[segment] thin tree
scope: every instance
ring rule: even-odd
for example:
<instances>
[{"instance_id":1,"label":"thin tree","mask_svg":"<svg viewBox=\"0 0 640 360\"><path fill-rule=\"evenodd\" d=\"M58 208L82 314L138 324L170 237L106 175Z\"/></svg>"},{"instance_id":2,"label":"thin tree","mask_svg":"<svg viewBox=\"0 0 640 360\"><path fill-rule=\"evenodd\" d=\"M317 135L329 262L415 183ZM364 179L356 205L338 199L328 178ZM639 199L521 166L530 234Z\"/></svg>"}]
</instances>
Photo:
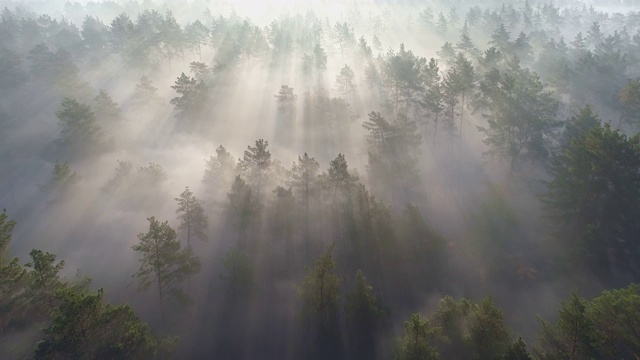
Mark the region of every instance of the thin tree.
<instances>
[{"instance_id":1,"label":"thin tree","mask_svg":"<svg viewBox=\"0 0 640 360\"><path fill-rule=\"evenodd\" d=\"M200 263L199 258L193 255L190 249L182 249L175 230L170 227L166 221L162 223L152 217L147 219L150 223L149 231L138 235L140 242L131 248L142 254L140 269L132 276L139 280L139 291L147 291L154 283L157 288L159 302L162 318L166 320L165 305L167 300L172 300L178 303L187 304L192 300L182 291L177 286L190 275L197 273L200 269Z\"/></svg>"},{"instance_id":2,"label":"thin tree","mask_svg":"<svg viewBox=\"0 0 640 360\"><path fill-rule=\"evenodd\" d=\"M202 205L202 201L196 198L187 186L185 189L176 200L178 205L176 212L178 215L178 220L180 221L179 230L186 230L187 249L191 249L190 241L192 237L195 237L202 241L208 241L207 231L208 221Z\"/></svg>"},{"instance_id":3,"label":"thin tree","mask_svg":"<svg viewBox=\"0 0 640 360\"><path fill-rule=\"evenodd\" d=\"M312 189L316 182L319 169L319 165L315 158L309 157L306 152L302 157L298 156L298 163L293 163L292 170L292 175L293 179L292 184L303 192L303 196L305 209L305 254L308 258L309 252L310 231L309 228L309 200Z\"/></svg>"}]
</instances>

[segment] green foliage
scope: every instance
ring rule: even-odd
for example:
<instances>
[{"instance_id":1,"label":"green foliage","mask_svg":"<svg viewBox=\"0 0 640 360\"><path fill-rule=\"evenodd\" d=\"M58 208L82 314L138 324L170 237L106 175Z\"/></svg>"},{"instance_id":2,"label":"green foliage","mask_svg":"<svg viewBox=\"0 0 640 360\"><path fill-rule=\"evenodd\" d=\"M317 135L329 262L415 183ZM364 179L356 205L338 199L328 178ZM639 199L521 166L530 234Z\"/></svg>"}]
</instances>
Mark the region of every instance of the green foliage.
<instances>
[{"instance_id":1,"label":"green foliage","mask_svg":"<svg viewBox=\"0 0 640 360\"><path fill-rule=\"evenodd\" d=\"M530 269L531 273L520 273L519 271L525 268L523 256L522 226L523 222L510 196L508 187L498 184L492 184L488 186L483 200L479 205L471 220L472 232L472 242L469 247L469 254L477 264L477 273L483 283L490 283L504 281L515 287L520 284L522 280L530 280L536 273L535 269Z\"/></svg>"},{"instance_id":2,"label":"green foliage","mask_svg":"<svg viewBox=\"0 0 640 360\"><path fill-rule=\"evenodd\" d=\"M220 276L225 286L226 293L230 300L235 301L246 299L250 295L254 285L254 270L251 260L247 254L237 247L228 251L222 260L223 272Z\"/></svg>"},{"instance_id":3,"label":"green foliage","mask_svg":"<svg viewBox=\"0 0 640 360\"><path fill-rule=\"evenodd\" d=\"M117 121L122 119L121 110L116 102L102 89L101 89L98 94L93 101L93 108L96 118L98 122L106 125L113 125L113 122Z\"/></svg>"},{"instance_id":4,"label":"green foliage","mask_svg":"<svg viewBox=\"0 0 640 360\"><path fill-rule=\"evenodd\" d=\"M504 356L500 357L501 360L533 360L526 348L526 344L522 338L523 337L519 337L516 341L511 344L507 350Z\"/></svg>"},{"instance_id":5,"label":"green foliage","mask_svg":"<svg viewBox=\"0 0 640 360\"><path fill-rule=\"evenodd\" d=\"M619 102L622 107L621 122L625 122L637 125L640 121L640 78L635 79L630 79L620 92L619 97Z\"/></svg>"},{"instance_id":6,"label":"green foliage","mask_svg":"<svg viewBox=\"0 0 640 360\"><path fill-rule=\"evenodd\" d=\"M147 219L150 223L149 231L138 235L140 242L131 248L141 254L140 269L132 276L139 281L139 291L147 291L152 285L156 287L158 292L161 314L165 319L165 304L167 300L171 301L176 305L182 305L187 304L192 300L177 287L185 278L200 271L200 262L198 257L194 256L190 249L182 249L180 243L177 239L177 233L169 226L167 222L161 223L153 217Z\"/></svg>"},{"instance_id":7,"label":"green foliage","mask_svg":"<svg viewBox=\"0 0 640 360\"><path fill-rule=\"evenodd\" d=\"M343 98L348 101L355 96L356 88L354 81L355 75L352 69L346 64L340 71L340 72L336 77L336 87L340 92Z\"/></svg>"},{"instance_id":8,"label":"green foliage","mask_svg":"<svg viewBox=\"0 0 640 360\"><path fill-rule=\"evenodd\" d=\"M588 315L587 309L589 305L588 301L578 296L574 290L569 301L563 303L559 312L559 316L556 324L550 324L539 318L541 330L538 341L534 351L537 357L541 359L565 359L578 358L582 359L601 358L601 354L598 347L598 340L594 322Z\"/></svg>"},{"instance_id":9,"label":"green foliage","mask_svg":"<svg viewBox=\"0 0 640 360\"><path fill-rule=\"evenodd\" d=\"M179 230L186 230L187 249L191 249L191 245L190 242L192 237L195 237L202 241L207 241L208 220L203 209L202 202L195 197L188 187L186 187L179 197L174 199L178 204L178 208L176 212L180 221Z\"/></svg>"},{"instance_id":10,"label":"green foliage","mask_svg":"<svg viewBox=\"0 0 640 360\"><path fill-rule=\"evenodd\" d=\"M494 72L487 73L482 88L486 106L487 127L479 126L478 130L485 136L483 142L489 147L488 154L497 155L508 160L510 173L517 169L526 160L543 160L547 155L546 143L557 125L555 118L558 108L558 101L554 98L552 93L545 90L544 86L537 75L529 70L521 68L517 61L512 63L510 71L504 73Z\"/></svg>"},{"instance_id":11,"label":"green foliage","mask_svg":"<svg viewBox=\"0 0 640 360\"><path fill-rule=\"evenodd\" d=\"M593 322L597 336L601 354L607 358L632 358L640 353L640 311L640 285L632 284L626 288L607 291L603 291L601 295L590 301L587 310L587 315Z\"/></svg>"},{"instance_id":12,"label":"green foliage","mask_svg":"<svg viewBox=\"0 0 640 360\"><path fill-rule=\"evenodd\" d=\"M260 196L262 187L263 187L270 167L272 162L270 153L267 149L269 142L262 139L260 139L255 141L255 147L247 146L247 150L245 150L243 158L238 160L238 169L245 175L247 179L257 190L258 196Z\"/></svg>"},{"instance_id":13,"label":"green foliage","mask_svg":"<svg viewBox=\"0 0 640 360\"><path fill-rule=\"evenodd\" d=\"M563 146L563 150L571 146L572 141L575 139L579 139L582 137L594 128L600 126L601 122L600 119L594 109L589 105L588 105L580 109L577 115L571 117L564 125L564 130L561 145Z\"/></svg>"},{"instance_id":14,"label":"green foliage","mask_svg":"<svg viewBox=\"0 0 640 360\"><path fill-rule=\"evenodd\" d=\"M375 359L377 341L378 337L383 329L384 322L386 314L380 303L379 299L373 294L373 288L368 283L361 270L356 272L355 284L351 293L347 295L345 310L347 321L348 337L351 350L351 358L356 359Z\"/></svg>"},{"instance_id":15,"label":"green foliage","mask_svg":"<svg viewBox=\"0 0 640 360\"><path fill-rule=\"evenodd\" d=\"M66 288L68 285L66 281L60 278L59 272L64 268L65 263L63 260L56 263L56 255L35 249L30 252L31 262L24 265L33 270L28 272L28 282L25 289L30 293L29 298L29 305L33 312L38 316L48 316L58 303L55 294L57 290Z\"/></svg>"},{"instance_id":16,"label":"green foliage","mask_svg":"<svg viewBox=\"0 0 640 360\"><path fill-rule=\"evenodd\" d=\"M303 303L301 317L318 329L319 333L334 333L338 331L338 320L339 298L340 287L342 280L335 272L336 263L333 259L333 244L327 248L325 253L316 261L314 267L307 270L307 274L298 286L298 293Z\"/></svg>"},{"instance_id":17,"label":"green foliage","mask_svg":"<svg viewBox=\"0 0 640 360\"><path fill-rule=\"evenodd\" d=\"M358 179L356 176L350 174L348 170L348 165L344 155L339 153L336 158L330 162L330 166L328 170L328 182L332 191L334 196L339 189L343 195L347 194Z\"/></svg>"},{"instance_id":18,"label":"green foliage","mask_svg":"<svg viewBox=\"0 0 640 360\"><path fill-rule=\"evenodd\" d=\"M29 307L24 304L29 301L25 299L25 288L29 280L29 276L26 269L21 266L17 257L7 263L3 263L0 267L0 334L2 334L15 323L19 323L29 318L33 319L33 313L29 314Z\"/></svg>"},{"instance_id":19,"label":"green foliage","mask_svg":"<svg viewBox=\"0 0 640 360\"><path fill-rule=\"evenodd\" d=\"M370 112L368 121L363 122L363 127L369 131L367 139L369 146L368 160L371 185L373 190L380 194L388 194L409 193L418 182L419 176L416 166L422 139L416 123L403 112L399 113L394 123L390 124L378 112Z\"/></svg>"},{"instance_id":20,"label":"green foliage","mask_svg":"<svg viewBox=\"0 0 640 360\"><path fill-rule=\"evenodd\" d=\"M478 303L474 303L464 298L458 302L449 296L445 296L440 302L436 311L430 318L432 324L441 329L443 341L439 342L438 347L440 353L445 358L458 356L473 359L487 359L496 358L506 353L510 345L510 332L504 323L504 314L500 309L496 308L490 296Z\"/></svg>"},{"instance_id":21,"label":"green foliage","mask_svg":"<svg viewBox=\"0 0 640 360\"><path fill-rule=\"evenodd\" d=\"M251 225L255 222L260 211L260 203L255 197L251 189L242 178L238 175L232 185L230 191L227 195L228 201L226 205L226 211L227 215L238 234L241 246L245 246L244 242Z\"/></svg>"},{"instance_id":22,"label":"green foliage","mask_svg":"<svg viewBox=\"0 0 640 360\"><path fill-rule=\"evenodd\" d=\"M419 313L415 313L411 317L409 321L405 322L405 334L400 340L400 345L396 360L432 360L439 359L439 354L437 350L431 343L440 336L441 329L437 327L433 327L427 319L421 317Z\"/></svg>"},{"instance_id":23,"label":"green foliage","mask_svg":"<svg viewBox=\"0 0 640 360\"><path fill-rule=\"evenodd\" d=\"M174 85L170 86L180 95L171 99L170 102L174 107L177 112L176 117L185 120L194 121L200 116L205 106L208 94L208 86L201 80L199 81L194 78L188 76L182 73L177 79Z\"/></svg>"},{"instance_id":24,"label":"green foliage","mask_svg":"<svg viewBox=\"0 0 640 360\"><path fill-rule=\"evenodd\" d=\"M420 284L439 285L443 280L441 277L447 265L447 252L445 239L434 230L426 219L417 205L407 204L403 212L399 227L399 234L398 238L402 239L405 251L404 255L409 264L413 264L409 278L418 279Z\"/></svg>"},{"instance_id":25,"label":"green foliage","mask_svg":"<svg viewBox=\"0 0 640 360\"><path fill-rule=\"evenodd\" d=\"M0 214L0 266L4 264L5 259L10 243L12 239L12 233L16 223L14 220L9 220L5 209Z\"/></svg>"},{"instance_id":26,"label":"green foliage","mask_svg":"<svg viewBox=\"0 0 640 360\"><path fill-rule=\"evenodd\" d=\"M559 227L558 236L562 237L568 247L571 259L588 267L596 274L605 277L609 276L612 269L619 269L638 274L636 262L640 257L640 253L634 244L640 230L636 221L632 220L640 214L640 136L628 137L606 124L594 127L583 136L573 139L570 145L555 159L550 168L553 180L547 183L548 191L543 198L550 215Z\"/></svg>"},{"instance_id":27,"label":"green foliage","mask_svg":"<svg viewBox=\"0 0 640 360\"><path fill-rule=\"evenodd\" d=\"M52 323L43 331L46 335L45 339L39 342L35 351L34 359L66 358L70 359L83 358L116 359L157 359L169 355L175 345L175 340L158 338L152 335L147 325L141 322L135 315L132 308L126 305L118 306L107 305L103 304L103 293L102 289L95 293L83 293L68 289L64 289L56 292L55 296L58 303L52 314Z\"/></svg>"},{"instance_id":28,"label":"green foliage","mask_svg":"<svg viewBox=\"0 0 640 360\"><path fill-rule=\"evenodd\" d=\"M103 132L98 124L95 116L89 105L82 104L74 99L64 98L61 104L61 108L55 113L61 125L61 133L57 143L59 153L66 158L76 158L90 154L95 154L107 150L110 145L106 140Z\"/></svg>"},{"instance_id":29,"label":"green foliage","mask_svg":"<svg viewBox=\"0 0 640 360\"><path fill-rule=\"evenodd\" d=\"M385 56L382 68L382 75L383 83L389 92L394 110L397 114L401 110L406 111L410 111L410 106L414 104L420 87L420 73L421 69L426 63L426 59L414 55L412 51L406 51L403 43L397 53L390 49Z\"/></svg>"}]
</instances>

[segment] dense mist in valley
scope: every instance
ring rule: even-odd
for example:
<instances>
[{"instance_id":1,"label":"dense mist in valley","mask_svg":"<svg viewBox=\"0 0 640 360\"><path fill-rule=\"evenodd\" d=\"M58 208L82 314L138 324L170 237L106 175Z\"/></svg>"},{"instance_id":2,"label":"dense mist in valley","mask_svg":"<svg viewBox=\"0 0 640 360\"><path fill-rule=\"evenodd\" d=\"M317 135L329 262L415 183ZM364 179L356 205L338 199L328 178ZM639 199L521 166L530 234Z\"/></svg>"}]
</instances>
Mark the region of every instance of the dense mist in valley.
<instances>
[{"instance_id":1,"label":"dense mist in valley","mask_svg":"<svg viewBox=\"0 0 640 360\"><path fill-rule=\"evenodd\" d=\"M636 0L550 1L303 1L0 1L0 333L0 359L631 359L640 356L640 257L640 4Z\"/></svg>"}]
</instances>

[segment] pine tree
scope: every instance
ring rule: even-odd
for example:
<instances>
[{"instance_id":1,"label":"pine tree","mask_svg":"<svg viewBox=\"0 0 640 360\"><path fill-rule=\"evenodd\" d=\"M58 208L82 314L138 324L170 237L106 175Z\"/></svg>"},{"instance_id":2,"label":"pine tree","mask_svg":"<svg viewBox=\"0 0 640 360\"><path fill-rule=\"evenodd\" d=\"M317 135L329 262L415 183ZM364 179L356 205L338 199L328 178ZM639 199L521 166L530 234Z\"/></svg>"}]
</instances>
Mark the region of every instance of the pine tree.
<instances>
[{"instance_id":1,"label":"pine tree","mask_svg":"<svg viewBox=\"0 0 640 360\"><path fill-rule=\"evenodd\" d=\"M176 116L181 119L187 119L193 122L200 114L205 105L208 91L206 84L201 80L199 81L192 77L188 77L185 73L181 73L181 76L177 78L174 85L170 86L181 96L173 97L170 102L175 108L177 112Z\"/></svg>"},{"instance_id":2,"label":"pine tree","mask_svg":"<svg viewBox=\"0 0 640 360\"><path fill-rule=\"evenodd\" d=\"M336 351L336 342L339 337L339 330L338 315L340 302L339 299L340 288L342 280L336 273L336 264L332 257L333 245L330 245L325 252L316 262L313 268L309 268L307 274L298 286L298 293L302 301L301 318L310 326L310 330L317 336L317 341L318 351L322 354L330 354Z\"/></svg>"},{"instance_id":3,"label":"pine tree","mask_svg":"<svg viewBox=\"0 0 640 360\"><path fill-rule=\"evenodd\" d=\"M61 108L55 113L58 119L62 128L60 137L57 141L57 145L62 156L66 158L76 158L82 155L104 151L108 148L108 144L105 139L103 131L97 123L96 117L90 107L70 98L64 98L61 103Z\"/></svg>"},{"instance_id":4,"label":"pine tree","mask_svg":"<svg viewBox=\"0 0 640 360\"><path fill-rule=\"evenodd\" d=\"M569 301L563 303L559 313L557 324L549 324L540 318L538 319L541 329L541 333L535 348L534 352L538 358L544 359L567 358L603 358L598 350L597 339L594 321L588 317L587 309L589 304L586 300L578 296L574 290Z\"/></svg>"},{"instance_id":5,"label":"pine tree","mask_svg":"<svg viewBox=\"0 0 640 360\"><path fill-rule=\"evenodd\" d=\"M205 191L207 195L208 201L216 199L230 187L234 177L236 167L234 158L222 144L216 150L216 157L212 156L207 160L205 160L205 170L202 182L205 187Z\"/></svg>"},{"instance_id":6,"label":"pine tree","mask_svg":"<svg viewBox=\"0 0 640 360\"><path fill-rule=\"evenodd\" d=\"M462 130L464 118L465 100L466 95L473 91L475 84L475 74L473 66L469 60L462 54L458 54L456 58L455 65L458 75L457 88L459 92L461 99L460 105L461 110L460 115L460 136L462 139Z\"/></svg>"},{"instance_id":7,"label":"pine tree","mask_svg":"<svg viewBox=\"0 0 640 360\"><path fill-rule=\"evenodd\" d=\"M165 307L168 300L177 305L189 304L191 300L178 286L184 279L200 271L200 262L198 257L194 256L190 249L182 249L180 243L177 239L177 233L169 226L167 222L161 223L153 217L147 219L150 223L149 231L138 235L140 242L131 248L141 254L139 270L132 276L139 281L139 291L146 291L152 286L157 287L159 304L162 318L166 319Z\"/></svg>"},{"instance_id":8,"label":"pine tree","mask_svg":"<svg viewBox=\"0 0 640 360\"><path fill-rule=\"evenodd\" d=\"M98 95L94 99L93 104L93 108L97 121L102 124L111 125L116 121L121 120L121 110L116 102L101 88Z\"/></svg>"},{"instance_id":9,"label":"pine tree","mask_svg":"<svg viewBox=\"0 0 640 360\"><path fill-rule=\"evenodd\" d=\"M356 86L354 82L355 75L352 69L346 64L340 71L339 75L336 76L336 86L340 91L343 98L348 101L354 96L356 90Z\"/></svg>"},{"instance_id":10,"label":"pine tree","mask_svg":"<svg viewBox=\"0 0 640 360\"><path fill-rule=\"evenodd\" d=\"M12 239L12 233L16 223L14 220L9 220L7 214L6 209L3 209L2 213L0 213L0 266L3 265L7 254L9 245Z\"/></svg>"},{"instance_id":11,"label":"pine tree","mask_svg":"<svg viewBox=\"0 0 640 360\"><path fill-rule=\"evenodd\" d=\"M260 197L262 188L264 185L266 176L271 164L271 155L268 149L269 142L262 139L258 139L255 144L255 147L247 146L247 150L245 150L243 158L238 161L238 168L247 178L249 182L256 186L257 192L257 196Z\"/></svg>"},{"instance_id":12,"label":"pine tree","mask_svg":"<svg viewBox=\"0 0 640 360\"><path fill-rule=\"evenodd\" d=\"M372 359L376 358L377 339L383 327L385 312L381 305L379 300L373 293L373 288L368 284L366 279L361 270L358 270L356 274L354 289L347 297L345 308L347 320L348 336L352 353L352 358L357 359Z\"/></svg>"},{"instance_id":13,"label":"pine tree","mask_svg":"<svg viewBox=\"0 0 640 360\"><path fill-rule=\"evenodd\" d=\"M242 178L238 175L232 185L230 191L227 195L226 214L237 232L239 239L239 245L244 247L247 233L251 226L256 220L259 214L260 208L260 204L253 194L251 189Z\"/></svg>"},{"instance_id":14,"label":"pine tree","mask_svg":"<svg viewBox=\"0 0 640 360\"><path fill-rule=\"evenodd\" d=\"M428 320L421 317L419 313L415 313L411 317L409 321L405 322L405 334L400 340L400 348L397 357L400 360L432 360L439 359L439 354L432 344L433 341L438 338L441 329L432 327Z\"/></svg>"},{"instance_id":15,"label":"pine tree","mask_svg":"<svg viewBox=\"0 0 640 360\"><path fill-rule=\"evenodd\" d=\"M339 189L345 196L350 189L355 183L359 179L355 176L351 175L348 171L348 165L344 155L339 153L336 158L330 162L330 166L328 170L328 176L329 184L332 190L333 195L334 197Z\"/></svg>"},{"instance_id":16,"label":"pine tree","mask_svg":"<svg viewBox=\"0 0 640 360\"><path fill-rule=\"evenodd\" d=\"M308 260L309 253L310 233L310 199L317 184L317 177L319 169L319 165L315 158L309 157L306 152L302 157L298 156L298 163L293 163L291 172L292 176L292 186L298 191L303 193L302 198L304 202L305 212L305 256Z\"/></svg>"},{"instance_id":17,"label":"pine tree","mask_svg":"<svg viewBox=\"0 0 640 360\"><path fill-rule=\"evenodd\" d=\"M103 290L101 289L96 293L79 292L72 289L66 289L56 292L58 305L52 312L50 325L44 329L45 338L39 342L35 350L34 359L70 358L117 358L154 359L172 352L176 343L170 339L159 338L153 335L148 326L139 320L130 306L126 305L116 306L103 304Z\"/></svg>"},{"instance_id":18,"label":"pine tree","mask_svg":"<svg viewBox=\"0 0 640 360\"><path fill-rule=\"evenodd\" d=\"M144 108L148 106L152 106L159 102L159 97L157 94L157 88L153 86L152 81L146 76L142 76L139 83L136 84L134 92L131 98L131 100L135 107L139 109Z\"/></svg>"},{"instance_id":19,"label":"pine tree","mask_svg":"<svg viewBox=\"0 0 640 360\"><path fill-rule=\"evenodd\" d=\"M619 102L622 108L620 119L618 126L619 129L623 123L626 123L636 125L640 122L640 77L635 79L630 79L620 92L619 97Z\"/></svg>"},{"instance_id":20,"label":"pine tree","mask_svg":"<svg viewBox=\"0 0 640 360\"><path fill-rule=\"evenodd\" d=\"M201 201L196 198L187 186L184 191L180 194L180 197L173 199L177 201L178 207L176 211L180 222L179 229L182 230L186 230L187 249L191 250L191 238L195 237L202 241L207 241L208 239L207 233L208 221L203 209Z\"/></svg>"}]
</instances>

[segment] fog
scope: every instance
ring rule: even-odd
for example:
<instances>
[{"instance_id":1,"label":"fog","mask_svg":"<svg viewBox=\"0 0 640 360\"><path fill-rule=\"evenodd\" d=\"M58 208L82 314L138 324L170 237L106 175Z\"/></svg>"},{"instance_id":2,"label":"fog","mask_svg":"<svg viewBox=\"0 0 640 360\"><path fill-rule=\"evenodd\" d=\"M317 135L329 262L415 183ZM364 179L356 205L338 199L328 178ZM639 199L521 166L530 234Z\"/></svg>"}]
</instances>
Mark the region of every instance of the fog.
<instances>
[{"instance_id":1,"label":"fog","mask_svg":"<svg viewBox=\"0 0 640 360\"><path fill-rule=\"evenodd\" d=\"M136 315L158 335L179 338L168 358L296 359L301 358L409 358L404 347L405 323L413 313L435 314L445 296L477 302L490 295L510 330L492 355L501 356L520 335L535 358L550 356L536 316L553 321L573 289L590 300L606 289L622 288L638 280L637 230L632 219L640 208L634 160L603 156L602 173L583 177L596 180L612 173L608 185L585 185L580 176L562 172L594 160L607 146L580 155L580 140L611 128L624 154L637 150L640 93L634 85L640 76L640 4L629 1L568 1L558 5L530 1L473 3L461 1L142 1L0 1L3 11L0 24L0 206L16 224L5 259L17 257L22 265L29 263L32 249L47 251L66 263L58 275L70 283L80 275L93 279L85 291L104 289L105 303L131 305ZM188 306L159 302L155 284L139 292L142 253L133 249L150 230L151 216L175 229L181 247L199 259L200 268L172 285L189 296ZM0 320L0 358L29 358L42 338L55 308L36 318L25 304L7 308ZM306 285L329 248L340 285L331 304L314 309ZM374 321L357 323L349 306L360 269L385 312ZM428 340L443 358L480 358L488 352L455 349L455 342L434 314L430 321L447 336ZM207 223L198 231L182 225L177 201L188 186ZM319 164L309 180L301 169L305 154ZM593 109L595 122L587 129L585 109ZM22 293L3 289L0 295L10 300ZM362 328L375 335L361 341Z\"/></svg>"}]
</instances>

